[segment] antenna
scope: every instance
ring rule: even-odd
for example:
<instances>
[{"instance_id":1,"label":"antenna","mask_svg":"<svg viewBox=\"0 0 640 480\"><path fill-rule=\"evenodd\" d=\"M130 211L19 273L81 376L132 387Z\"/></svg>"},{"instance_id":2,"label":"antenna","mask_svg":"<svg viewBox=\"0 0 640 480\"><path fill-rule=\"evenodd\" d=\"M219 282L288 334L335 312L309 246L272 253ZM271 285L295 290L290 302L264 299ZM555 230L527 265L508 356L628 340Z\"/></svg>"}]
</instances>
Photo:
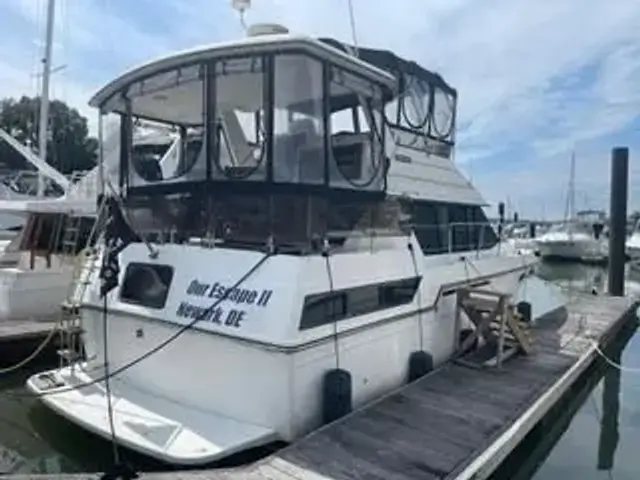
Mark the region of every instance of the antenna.
<instances>
[{"instance_id":1,"label":"antenna","mask_svg":"<svg viewBox=\"0 0 640 480\"><path fill-rule=\"evenodd\" d=\"M240 19L242 27L246 30L247 28L245 20L245 11L251 8L251 0L231 0L231 7L239 12Z\"/></svg>"}]
</instances>

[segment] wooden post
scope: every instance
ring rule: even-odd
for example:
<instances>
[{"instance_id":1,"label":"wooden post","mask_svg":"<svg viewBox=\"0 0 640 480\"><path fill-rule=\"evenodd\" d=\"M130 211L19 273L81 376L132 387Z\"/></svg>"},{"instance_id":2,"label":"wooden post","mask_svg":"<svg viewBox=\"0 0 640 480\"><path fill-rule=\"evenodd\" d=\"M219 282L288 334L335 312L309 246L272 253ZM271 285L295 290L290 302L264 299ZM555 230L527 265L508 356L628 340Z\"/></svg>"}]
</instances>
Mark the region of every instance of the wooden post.
<instances>
[{"instance_id":1,"label":"wooden post","mask_svg":"<svg viewBox=\"0 0 640 480\"><path fill-rule=\"evenodd\" d=\"M497 351L496 362L497 368L501 368L503 359L504 349L505 325L507 317L509 313L509 308L508 304L507 297L501 296L499 300L499 307L498 309L500 317L499 328L500 328L499 333Z\"/></svg>"},{"instance_id":2,"label":"wooden post","mask_svg":"<svg viewBox=\"0 0 640 480\"><path fill-rule=\"evenodd\" d=\"M611 165L610 219L609 240L609 269L608 286L609 294L613 296L624 296L624 273L627 211L628 193L628 167L629 151L627 147L617 147L612 150Z\"/></svg>"}]
</instances>

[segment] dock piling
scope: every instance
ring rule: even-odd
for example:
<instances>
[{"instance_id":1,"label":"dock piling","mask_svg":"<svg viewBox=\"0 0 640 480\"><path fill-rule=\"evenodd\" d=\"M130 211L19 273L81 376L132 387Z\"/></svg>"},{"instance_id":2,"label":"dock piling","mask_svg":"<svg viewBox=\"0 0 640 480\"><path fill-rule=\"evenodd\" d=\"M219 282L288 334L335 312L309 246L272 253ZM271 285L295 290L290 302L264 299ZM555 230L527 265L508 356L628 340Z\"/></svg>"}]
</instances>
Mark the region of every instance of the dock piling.
<instances>
[{"instance_id":1,"label":"dock piling","mask_svg":"<svg viewBox=\"0 0 640 480\"><path fill-rule=\"evenodd\" d=\"M609 294L615 296L624 296L624 276L625 254L626 224L628 193L628 171L629 149L625 147L616 147L612 151L611 162L610 220L609 237Z\"/></svg>"}]
</instances>

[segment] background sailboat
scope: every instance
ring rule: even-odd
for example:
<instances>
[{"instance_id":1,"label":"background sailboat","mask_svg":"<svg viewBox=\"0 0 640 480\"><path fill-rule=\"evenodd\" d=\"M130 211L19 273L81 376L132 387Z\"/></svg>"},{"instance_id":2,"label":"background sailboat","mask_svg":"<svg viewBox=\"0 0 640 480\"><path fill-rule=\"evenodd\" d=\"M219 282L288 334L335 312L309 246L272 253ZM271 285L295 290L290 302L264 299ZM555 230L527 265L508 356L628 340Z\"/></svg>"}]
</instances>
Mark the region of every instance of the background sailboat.
<instances>
[{"instance_id":1,"label":"background sailboat","mask_svg":"<svg viewBox=\"0 0 640 480\"><path fill-rule=\"evenodd\" d=\"M576 215L575 210L575 152L573 152L571 158L570 174L564 222L556 225L538 239L538 247L540 254L543 258L550 258L579 261L604 261L608 256L606 245L601 235L603 229L596 225L604 226L604 218L590 218L584 215Z\"/></svg>"}]
</instances>

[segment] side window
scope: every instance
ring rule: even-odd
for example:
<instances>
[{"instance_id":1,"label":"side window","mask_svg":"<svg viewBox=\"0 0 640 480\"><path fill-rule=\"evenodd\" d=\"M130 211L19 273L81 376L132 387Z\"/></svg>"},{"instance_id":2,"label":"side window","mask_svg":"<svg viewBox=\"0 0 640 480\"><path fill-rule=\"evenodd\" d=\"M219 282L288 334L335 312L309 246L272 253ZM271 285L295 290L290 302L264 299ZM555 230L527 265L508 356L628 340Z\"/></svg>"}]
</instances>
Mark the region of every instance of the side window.
<instances>
[{"instance_id":1,"label":"side window","mask_svg":"<svg viewBox=\"0 0 640 480\"><path fill-rule=\"evenodd\" d=\"M475 250L479 248L480 229L483 227L481 219L476 217L476 211L478 207L472 206L466 208L467 221L468 227L468 233L469 245L471 249Z\"/></svg>"},{"instance_id":2,"label":"side window","mask_svg":"<svg viewBox=\"0 0 640 480\"><path fill-rule=\"evenodd\" d=\"M476 222L480 224L480 229L478 233L479 237L478 242L481 244L480 249L490 249L498 243L498 238L496 233L493 227L489 222L481 207L477 206L479 207L474 207L475 213Z\"/></svg>"},{"instance_id":3,"label":"side window","mask_svg":"<svg viewBox=\"0 0 640 480\"><path fill-rule=\"evenodd\" d=\"M164 308L174 273L172 266L140 263L130 263L126 269L120 293L120 300L125 303L133 304L156 309L160 309Z\"/></svg>"},{"instance_id":4,"label":"side window","mask_svg":"<svg viewBox=\"0 0 640 480\"><path fill-rule=\"evenodd\" d=\"M329 106L332 113L330 119L330 129L331 149L329 153L329 179L331 187L354 189L383 190L385 186L383 118L384 114L381 87L348 71L335 67L331 67L331 79L328 86Z\"/></svg>"},{"instance_id":5,"label":"side window","mask_svg":"<svg viewBox=\"0 0 640 480\"><path fill-rule=\"evenodd\" d=\"M412 303L421 281L421 277L412 277L383 283L366 285L333 292L328 292L308 295L305 299L299 330L306 330L345 319L368 314L386 309Z\"/></svg>"},{"instance_id":6,"label":"side window","mask_svg":"<svg viewBox=\"0 0 640 480\"><path fill-rule=\"evenodd\" d=\"M424 255L435 254L443 252L447 245L446 236L441 223L439 223L438 207L436 204L425 202L415 202L412 206L412 222L419 242Z\"/></svg>"},{"instance_id":7,"label":"side window","mask_svg":"<svg viewBox=\"0 0 640 480\"><path fill-rule=\"evenodd\" d=\"M455 252L468 251L470 243L469 240L467 220L466 207L461 205L451 205L449 208L449 226L451 231L453 250Z\"/></svg>"}]
</instances>

